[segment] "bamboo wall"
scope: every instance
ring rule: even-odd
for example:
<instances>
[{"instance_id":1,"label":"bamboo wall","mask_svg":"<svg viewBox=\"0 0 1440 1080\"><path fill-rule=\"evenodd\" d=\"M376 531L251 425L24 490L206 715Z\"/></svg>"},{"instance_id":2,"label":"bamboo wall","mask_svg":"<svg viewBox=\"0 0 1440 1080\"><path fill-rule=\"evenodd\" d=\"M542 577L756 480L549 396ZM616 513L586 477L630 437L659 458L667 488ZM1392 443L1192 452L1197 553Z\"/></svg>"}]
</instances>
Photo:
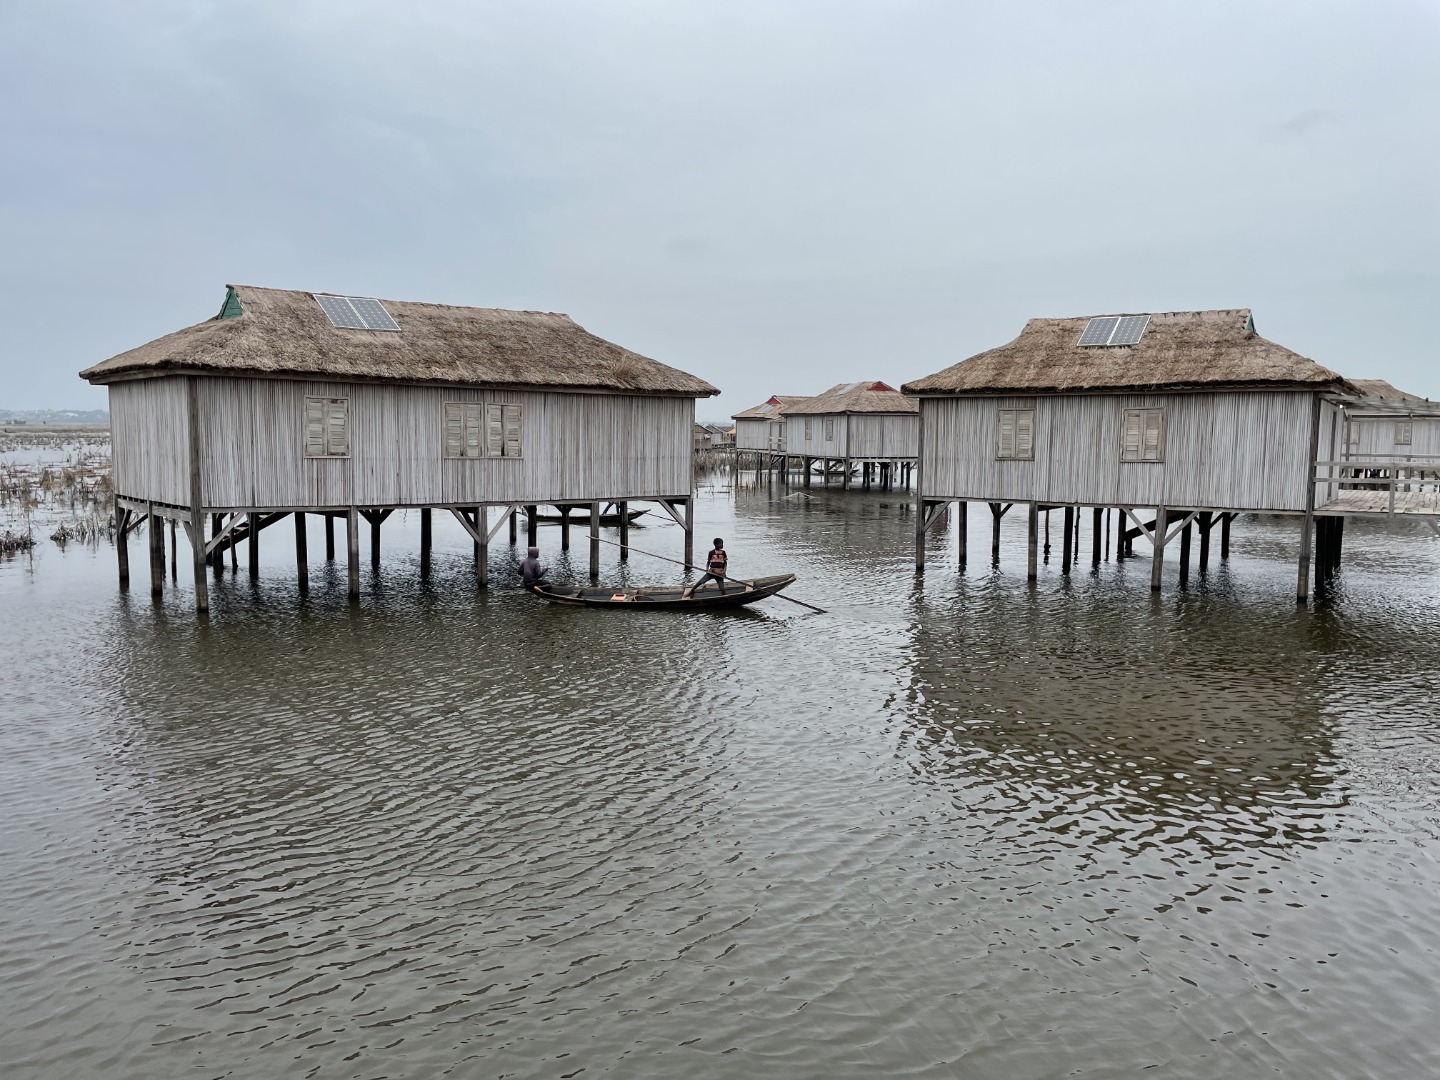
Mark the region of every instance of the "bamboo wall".
<instances>
[{"instance_id":1,"label":"bamboo wall","mask_svg":"<svg viewBox=\"0 0 1440 1080\"><path fill-rule=\"evenodd\" d=\"M1351 429L1359 438L1349 446L1349 454L1400 458L1410 456L1440 458L1440 417L1413 417L1397 416L1381 418L1354 418L1350 420ZM1407 445L1394 442L1396 424L1408 420L1412 425L1412 442Z\"/></svg>"},{"instance_id":2,"label":"bamboo wall","mask_svg":"<svg viewBox=\"0 0 1440 1080\"><path fill-rule=\"evenodd\" d=\"M790 416L787 421L787 449L790 454L820 458L846 458L872 460L918 457L919 416L915 414L814 414ZM827 421L833 422L833 439L825 439L825 425ZM808 419L811 425L811 437L805 438L805 424Z\"/></svg>"},{"instance_id":3,"label":"bamboo wall","mask_svg":"<svg viewBox=\"0 0 1440 1080\"><path fill-rule=\"evenodd\" d=\"M1304 510L1311 467L1309 444L1315 393L1298 391L1129 395L1058 395L1023 397L922 398L920 407L923 430L922 492L923 498L1116 506L1165 506L1247 510ZM1160 462L1120 462L1122 411L1129 408L1164 409L1164 460ZM1003 408L1035 409L1034 461L997 460L997 412ZM1324 405L1318 455L1323 458L1333 433L1335 408Z\"/></svg>"},{"instance_id":4,"label":"bamboo wall","mask_svg":"<svg viewBox=\"0 0 1440 1080\"><path fill-rule=\"evenodd\" d=\"M783 426L767 419L748 418L735 420L736 434L736 447L740 450L778 450L782 447L776 444L777 434L776 429L783 433Z\"/></svg>"},{"instance_id":5,"label":"bamboo wall","mask_svg":"<svg viewBox=\"0 0 1440 1080\"><path fill-rule=\"evenodd\" d=\"M545 392L512 392L391 385L236 378L199 377L203 495L205 507L247 509L581 501L684 496L690 493L693 462L694 399ZM187 465L184 424L185 378L165 378L113 384L111 390L119 494L188 504ZM442 403L454 401L521 404L523 411L523 452L520 458L443 459ZM345 397L350 401L350 457L304 458L304 399L308 396Z\"/></svg>"}]
</instances>

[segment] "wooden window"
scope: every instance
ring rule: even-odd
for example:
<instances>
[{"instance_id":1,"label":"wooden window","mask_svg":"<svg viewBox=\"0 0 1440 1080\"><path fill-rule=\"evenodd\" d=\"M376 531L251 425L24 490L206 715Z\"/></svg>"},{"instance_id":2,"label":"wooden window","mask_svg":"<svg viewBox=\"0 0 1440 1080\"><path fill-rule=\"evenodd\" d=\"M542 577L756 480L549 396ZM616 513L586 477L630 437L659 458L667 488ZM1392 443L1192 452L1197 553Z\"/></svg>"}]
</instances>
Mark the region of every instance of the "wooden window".
<instances>
[{"instance_id":1,"label":"wooden window","mask_svg":"<svg viewBox=\"0 0 1440 1080\"><path fill-rule=\"evenodd\" d=\"M1395 428L1394 441L1395 445L1412 445L1413 433L1413 421L1404 421L1395 423Z\"/></svg>"},{"instance_id":2,"label":"wooden window","mask_svg":"<svg viewBox=\"0 0 1440 1080\"><path fill-rule=\"evenodd\" d=\"M825 433L825 441L834 441L834 418L826 418L824 427Z\"/></svg>"},{"instance_id":3,"label":"wooden window","mask_svg":"<svg viewBox=\"0 0 1440 1080\"><path fill-rule=\"evenodd\" d=\"M1152 408L1148 409L1125 409L1123 416L1121 462L1164 462L1164 409Z\"/></svg>"},{"instance_id":4,"label":"wooden window","mask_svg":"<svg viewBox=\"0 0 1440 1080\"><path fill-rule=\"evenodd\" d=\"M996 457L1002 460L1034 460L1034 409L999 409L998 414L998 439Z\"/></svg>"},{"instance_id":5,"label":"wooden window","mask_svg":"<svg viewBox=\"0 0 1440 1080\"><path fill-rule=\"evenodd\" d=\"M443 455L445 459L520 458L522 449L522 406L515 404L468 402L445 402L443 419Z\"/></svg>"},{"instance_id":6,"label":"wooden window","mask_svg":"<svg viewBox=\"0 0 1440 1080\"><path fill-rule=\"evenodd\" d=\"M804 421L804 439L807 441L811 440L813 436L813 423L812 418L806 417Z\"/></svg>"},{"instance_id":7,"label":"wooden window","mask_svg":"<svg viewBox=\"0 0 1440 1080\"><path fill-rule=\"evenodd\" d=\"M308 458L342 458L350 456L349 422L349 398L305 397L304 402L304 456Z\"/></svg>"},{"instance_id":8,"label":"wooden window","mask_svg":"<svg viewBox=\"0 0 1440 1080\"><path fill-rule=\"evenodd\" d=\"M1361 428L1359 423L1353 420L1347 422L1347 437L1349 446L1358 446L1361 441Z\"/></svg>"}]
</instances>

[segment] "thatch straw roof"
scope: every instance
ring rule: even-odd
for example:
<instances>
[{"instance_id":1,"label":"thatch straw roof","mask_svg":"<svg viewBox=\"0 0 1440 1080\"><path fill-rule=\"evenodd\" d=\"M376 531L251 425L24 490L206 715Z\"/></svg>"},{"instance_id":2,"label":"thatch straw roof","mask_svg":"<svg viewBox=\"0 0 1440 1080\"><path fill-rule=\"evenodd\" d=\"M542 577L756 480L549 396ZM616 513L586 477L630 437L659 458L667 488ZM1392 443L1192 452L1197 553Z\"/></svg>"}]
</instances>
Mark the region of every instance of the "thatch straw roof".
<instances>
[{"instance_id":1,"label":"thatch straw roof","mask_svg":"<svg viewBox=\"0 0 1440 1080\"><path fill-rule=\"evenodd\" d=\"M918 403L880 381L863 380L856 382L839 384L814 397L806 399L799 405L786 409L789 415L919 413Z\"/></svg>"},{"instance_id":2,"label":"thatch straw roof","mask_svg":"<svg viewBox=\"0 0 1440 1080\"><path fill-rule=\"evenodd\" d=\"M788 409L799 403L809 400L806 396L792 395L773 395L766 402L732 415L731 419L737 420L746 419L781 419Z\"/></svg>"},{"instance_id":3,"label":"thatch straw roof","mask_svg":"<svg viewBox=\"0 0 1440 1080\"><path fill-rule=\"evenodd\" d=\"M221 315L123 353L79 373L94 384L119 378L184 372L371 381L431 383L706 397L719 393L710 383L592 335L564 314L465 307L382 300L400 332L335 328L310 292L233 286ZM221 317L235 309L231 299L239 301L238 317Z\"/></svg>"},{"instance_id":4,"label":"thatch straw roof","mask_svg":"<svg viewBox=\"0 0 1440 1080\"><path fill-rule=\"evenodd\" d=\"M1409 403L1428 403L1428 399L1399 390L1387 381L1378 379L1351 379L1349 383L1357 389L1366 403L1400 404Z\"/></svg>"},{"instance_id":5,"label":"thatch straw roof","mask_svg":"<svg viewBox=\"0 0 1440 1080\"><path fill-rule=\"evenodd\" d=\"M1273 389L1326 387L1349 393L1350 385L1339 374L1256 334L1249 309L1154 313L1137 344L1125 346L1078 346L1090 317L1030 320L1016 339L1003 346L983 352L939 372L905 384L902 389L909 394L1064 393L1234 388Z\"/></svg>"}]
</instances>

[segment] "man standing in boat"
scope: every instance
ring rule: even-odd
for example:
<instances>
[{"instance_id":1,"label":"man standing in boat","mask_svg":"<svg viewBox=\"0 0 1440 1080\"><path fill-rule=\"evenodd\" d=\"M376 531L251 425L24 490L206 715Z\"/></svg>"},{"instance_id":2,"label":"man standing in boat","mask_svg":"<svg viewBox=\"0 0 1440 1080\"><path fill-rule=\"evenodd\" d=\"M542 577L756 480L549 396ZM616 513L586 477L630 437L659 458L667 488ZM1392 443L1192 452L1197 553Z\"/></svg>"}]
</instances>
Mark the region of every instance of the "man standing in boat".
<instances>
[{"instance_id":1,"label":"man standing in boat","mask_svg":"<svg viewBox=\"0 0 1440 1080\"><path fill-rule=\"evenodd\" d=\"M519 570L522 580L522 587L533 592L539 586L548 585L543 576L548 572L548 568L541 566L539 559L539 547L529 547L526 559L521 562Z\"/></svg>"},{"instance_id":2,"label":"man standing in boat","mask_svg":"<svg viewBox=\"0 0 1440 1080\"><path fill-rule=\"evenodd\" d=\"M684 592L683 596L687 599L692 598L695 592L710 580L716 581L721 594L725 594L726 572L728 564L728 557L725 551L723 538L717 538L713 540L714 545L707 555L706 572L695 585Z\"/></svg>"}]
</instances>

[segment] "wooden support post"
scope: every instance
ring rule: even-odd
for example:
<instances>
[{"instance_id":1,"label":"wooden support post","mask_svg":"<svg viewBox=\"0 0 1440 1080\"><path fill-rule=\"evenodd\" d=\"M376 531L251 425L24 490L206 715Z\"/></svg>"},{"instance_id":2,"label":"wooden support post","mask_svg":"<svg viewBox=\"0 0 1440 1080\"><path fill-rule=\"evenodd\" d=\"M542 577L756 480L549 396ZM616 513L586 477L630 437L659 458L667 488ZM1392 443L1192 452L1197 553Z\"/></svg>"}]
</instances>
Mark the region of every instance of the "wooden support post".
<instances>
[{"instance_id":1,"label":"wooden support post","mask_svg":"<svg viewBox=\"0 0 1440 1080\"><path fill-rule=\"evenodd\" d=\"M686 571L693 569L694 557L694 538L693 495L685 497L684 528L684 562Z\"/></svg>"},{"instance_id":2,"label":"wooden support post","mask_svg":"<svg viewBox=\"0 0 1440 1080\"><path fill-rule=\"evenodd\" d=\"M1222 514L1220 523L1221 531L1221 545L1220 558L1223 560L1228 560L1230 543L1230 527L1235 515L1231 513Z\"/></svg>"},{"instance_id":3,"label":"wooden support post","mask_svg":"<svg viewBox=\"0 0 1440 1080\"><path fill-rule=\"evenodd\" d=\"M248 528L247 541L248 567L250 579L254 580L258 578L259 572L259 552L260 514L252 511L247 514L247 524Z\"/></svg>"},{"instance_id":4,"label":"wooden support post","mask_svg":"<svg viewBox=\"0 0 1440 1080\"><path fill-rule=\"evenodd\" d=\"M382 518L379 510L376 508L371 510L369 517L370 531L370 553L372 570L378 572L380 567L381 555L381 532Z\"/></svg>"},{"instance_id":5,"label":"wooden support post","mask_svg":"<svg viewBox=\"0 0 1440 1080\"><path fill-rule=\"evenodd\" d=\"M993 502L988 504L992 514L992 538L991 553L992 565L999 566L1001 528L1001 519L1004 514L1000 503Z\"/></svg>"},{"instance_id":6,"label":"wooden support post","mask_svg":"<svg viewBox=\"0 0 1440 1080\"><path fill-rule=\"evenodd\" d=\"M482 555L481 552L481 541L472 539L472 562L474 566L479 567ZM472 507L468 512L468 518L471 523L478 531L480 512L480 507Z\"/></svg>"},{"instance_id":7,"label":"wooden support post","mask_svg":"<svg viewBox=\"0 0 1440 1080\"><path fill-rule=\"evenodd\" d=\"M206 555L205 516L198 506L191 513L187 528L192 547L192 567L194 582L196 610L200 613L208 612L208 585Z\"/></svg>"},{"instance_id":8,"label":"wooden support post","mask_svg":"<svg viewBox=\"0 0 1440 1080\"><path fill-rule=\"evenodd\" d=\"M1308 602L1310 570L1312 555L1315 512L1316 482L1320 425L1322 404L1318 394L1313 397L1311 412L1311 425L1308 454L1306 460L1309 479L1306 488L1306 497L1301 529L1300 552L1296 595L1297 603ZM1392 482L1391 495L1393 508L1394 487Z\"/></svg>"},{"instance_id":9,"label":"wooden support post","mask_svg":"<svg viewBox=\"0 0 1440 1080\"><path fill-rule=\"evenodd\" d=\"M600 518L601 504L593 501L590 505L589 549L589 574L591 582L598 581L600 566ZM691 556L687 551L686 562L690 562ZM687 528L687 536L690 534Z\"/></svg>"},{"instance_id":10,"label":"wooden support post","mask_svg":"<svg viewBox=\"0 0 1440 1080\"><path fill-rule=\"evenodd\" d=\"M561 519L561 545L562 551L568 551L570 547L570 521L571 507L567 505L562 505L558 507Z\"/></svg>"},{"instance_id":11,"label":"wooden support post","mask_svg":"<svg viewBox=\"0 0 1440 1080\"><path fill-rule=\"evenodd\" d=\"M238 538L232 534L228 544L230 554L231 572L238 574L238 553L239 545ZM233 521L240 516L237 511L231 515Z\"/></svg>"},{"instance_id":12,"label":"wooden support post","mask_svg":"<svg viewBox=\"0 0 1440 1080\"><path fill-rule=\"evenodd\" d=\"M968 503L962 500L958 503L956 519L957 527L957 552L959 565L963 570L967 564L968 530Z\"/></svg>"},{"instance_id":13,"label":"wooden support post","mask_svg":"<svg viewBox=\"0 0 1440 1080\"><path fill-rule=\"evenodd\" d=\"M1097 568L1101 565L1103 549L1102 540L1102 522L1104 518L1104 510L1099 507L1094 507L1092 513L1092 566Z\"/></svg>"},{"instance_id":14,"label":"wooden support post","mask_svg":"<svg viewBox=\"0 0 1440 1080\"><path fill-rule=\"evenodd\" d=\"M802 457L803 467L803 487L807 489L811 487L811 469L813 465L813 459L808 457Z\"/></svg>"},{"instance_id":15,"label":"wooden support post","mask_svg":"<svg viewBox=\"0 0 1440 1080\"><path fill-rule=\"evenodd\" d=\"M1179 569L1180 583L1183 585L1188 583L1190 563L1192 536L1192 523L1188 522L1182 527L1180 541Z\"/></svg>"},{"instance_id":16,"label":"wooden support post","mask_svg":"<svg viewBox=\"0 0 1440 1080\"><path fill-rule=\"evenodd\" d=\"M352 505L347 512L347 548L348 594L351 599L358 599L360 592L360 571L359 540L360 518L358 509Z\"/></svg>"},{"instance_id":17,"label":"wooden support post","mask_svg":"<svg viewBox=\"0 0 1440 1080\"><path fill-rule=\"evenodd\" d=\"M336 516L332 513L324 514L325 529L325 557L327 562L333 562L335 558L335 532L334 525Z\"/></svg>"},{"instance_id":18,"label":"wooden support post","mask_svg":"<svg viewBox=\"0 0 1440 1080\"><path fill-rule=\"evenodd\" d=\"M1111 531L1112 509L1108 507L1104 511L1105 523L1105 536L1103 548L1107 561L1109 557L1109 546Z\"/></svg>"},{"instance_id":19,"label":"wooden support post","mask_svg":"<svg viewBox=\"0 0 1440 1080\"><path fill-rule=\"evenodd\" d=\"M306 529L306 516L304 512L298 511L294 513L295 529L296 552L298 583L301 595L308 594L308 539Z\"/></svg>"},{"instance_id":20,"label":"wooden support post","mask_svg":"<svg viewBox=\"0 0 1440 1080\"><path fill-rule=\"evenodd\" d=\"M224 550L218 548L207 555L207 561L212 567L217 578L223 573ZM210 516L210 534L212 538L219 535L224 525L225 515L213 512Z\"/></svg>"},{"instance_id":21,"label":"wooden support post","mask_svg":"<svg viewBox=\"0 0 1440 1080\"><path fill-rule=\"evenodd\" d=\"M518 512L516 508L511 507L508 519L508 538L509 542L512 547L517 544L518 536L518 521L517 523Z\"/></svg>"},{"instance_id":22,"label":"wooden support post","mask_svg":"<svg viewBox=\"0 0 1440 1080\"><path fill-rule=\"evenodd\" d=\"M1039 548L1040 542L1039 504L1031 501L1028 505L1028 538L1027 579L1032 581L1038 579Z\"/></svg>"},{"instance_id":23,"label":"wooden support post","mask_svg":"<svg viewBox=\"0 0 1440 1080\"><path fill-rule=\"evenodd\" d=\"M1043 545L1043 561L1045 565L1048 565L1050 553L1050 509L1047 507L1044 512Z\"/></svg>"},{"instance_id":24,"label":"wooden support post","mask_svg":"<svg viewBox=\"0 0 1440 1080\"><path fill-rule=\"evenodd\" d=\"M1334 520L1335 528L1333 556L1333 567L1336 571L1341 567L1343 559L1343 537L1346 519L1342 516L1337 516Z\"/></svg>"},{"instance_id":25,"label":"wooden support post","mask_svg":"<svg viewBox=\"0 0 1440 1080\"><path fill-rule=\"evenodd\" d=\"M483 504L475 508L477 532L481 539L476 545L476 575L478 587L482 590L487 590L489 573L488 558L489 531L488 526L488 507Z\"/></svg>"},{"instance_id":26,"label":"wooden support post","mask_svg":"<svg viewBox=\"0 0 1440 1080\"><path fill-rule=\"evenodd\" d=\"M422 580L428 579L431 573L433 529L432 509L427 507L420 510L420 573Z\"/></svg>"},{"instance_id":27,"label":"wooden support post","mask_svg":"<svg viewBox=\"0 0 1440 1080\"><path fill-rule=\"evenodd\" d=\"M1167 512L1165 507L1161 506L1156 508L1156 515L1152 528L1153 551L1152 564L1151 586L1152 592L1160 592L1162 584L1163 558L1165 537L1167 525Z\"/></svg>"},{"instance_id":28,"label":"wooden support post","mask_svg":"<svg viewBox=\"0 0 1440 1080\"><path fill-rule=\"evenodd\" d=\"M1209 511L1202 511L1197 515L1199 536L1198 568L1203 575L1208 570L1210 532L1214 524L1213 513Z\"/></svg>"},{"instance_id":29,"label":"wooden support post","mask_svg":"<svg viewBox=\"0 0 1440 1080\"><path fill-rule=\"evenodd\" d=\"M536 516L537 508L534 504L526 506L527 522L527 540L528 546L533 547L538 546L538 524Z\"/></svg>"},{"instance_id":30,"label":"wooden support post","mask_svg":"<svg viewBox=\"0 0 1440 1080\"><path fill-rule=\"evenodd\" d=\"M843 471L842 478L842 488L846 490L850 489L851 473L851 463L849 458L842 460L842 467Z\"/></svg>"},{"instance_id":31,"label":"wooden support post","mask_svg":"<svg viewBox=\"0 0 1440 1080\"><path fill-rule=\"evenodd\" d=\"M150 558L151 596L162 596L164 589L164 556L162 519L153 513L153 504L147 504L147 516L146 527Z\"/></svg>"},{"instance_id":32,"label":"wooden support post","mask_svg":"<svg viewBox=\"0 0 1440 1080\"><path fill-rule=\"evenodd\" d=\"M628 561L630 553L629 543L630 529L628 511L628 502L622 501L616 504L620 516L619 529L619 559L623 562Z\"/></svg>"},{"instance_id":33,"label":"wooden support post","mask_svg":"<svg viewBox=\"0 0 1440 1080\"><path fill-rule=\"evenodd\" d=\"M1073 533L1075 522L1075 508L1067 505L1064 509L1064 524L1065 536L1062 548L1062 573L1066 574L1070 572L1074 550L1074 537Z\"/></svg>"},{"instance_id":34,"label":"wooden support post","mask_svg":"<svg viewBox=\"0 0 1440 1080\"><path fill-rule=\"evenodd\" d=\"M115 521L118 580L120 591L128 591L130 579L128 537L128 526L132 511L120 505L117 498L114 503L113 517Z\"/></svg>"},{"instance_id":35,"label":"wooden support post","mask_svg":"<svg viewBox=\"0 0 1440 1080\"><path fill-rule=\"evenodd\" d=\"M169 521L170 561L170 575L173 582L178 582L178 541L177 534L178 528L176 519L172 517Z\"/></svg>"}]
</instances>

